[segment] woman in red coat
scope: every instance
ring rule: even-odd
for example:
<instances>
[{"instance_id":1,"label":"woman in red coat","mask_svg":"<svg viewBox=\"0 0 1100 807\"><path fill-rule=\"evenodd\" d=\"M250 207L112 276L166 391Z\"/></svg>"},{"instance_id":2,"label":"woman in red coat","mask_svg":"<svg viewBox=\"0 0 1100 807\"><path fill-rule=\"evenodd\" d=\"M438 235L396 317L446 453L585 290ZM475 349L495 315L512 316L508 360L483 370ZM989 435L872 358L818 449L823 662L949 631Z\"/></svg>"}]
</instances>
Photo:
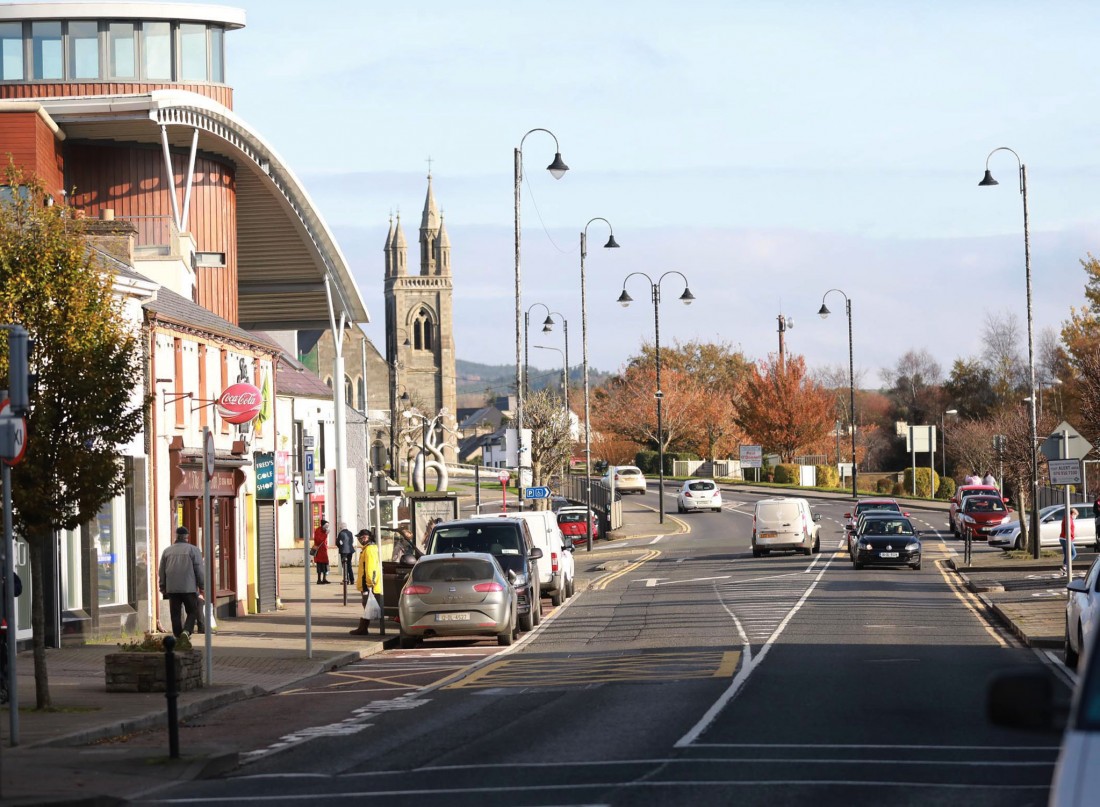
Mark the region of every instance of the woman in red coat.
<instances>
[{"instance_id":1,"label":"woman in red coat","mask_svg":"<svg viewBox=\"0 0 1100 807\"><path fill-rule=\"evenodd\" d=\"M318 574L317 585L329 584L327 578L329 562L327 547L327 542L329 527L329 522L322 520L320 524L314 531L312 553Z\"/></svg>"}]
</instances>

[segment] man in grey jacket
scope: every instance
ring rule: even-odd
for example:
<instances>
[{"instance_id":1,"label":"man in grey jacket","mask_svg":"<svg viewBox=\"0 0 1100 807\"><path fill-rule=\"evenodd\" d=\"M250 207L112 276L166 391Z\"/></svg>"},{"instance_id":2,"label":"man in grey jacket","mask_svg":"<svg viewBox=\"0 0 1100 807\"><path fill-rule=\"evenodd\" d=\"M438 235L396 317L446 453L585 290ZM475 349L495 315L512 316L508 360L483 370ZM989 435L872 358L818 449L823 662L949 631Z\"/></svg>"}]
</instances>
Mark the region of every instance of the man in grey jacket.
<instances>
[{"instance_id":1,"label":"man in grey jacket","mask_svg":"<svg viewBox=\"0 0 1100 807\"><path fill-rule=\"evenodd\" d=\"M189 542L189 530L181 525L176 531L176 541L163 551L159 567L159 588L162 595L168 599L173 633L177 638L184 632L191 633L199 617L199 591L205 588L204 572L202 555L198 547ZM186 623L181 622L181 608L186 610Z\"/></svg>"}]
</instances>

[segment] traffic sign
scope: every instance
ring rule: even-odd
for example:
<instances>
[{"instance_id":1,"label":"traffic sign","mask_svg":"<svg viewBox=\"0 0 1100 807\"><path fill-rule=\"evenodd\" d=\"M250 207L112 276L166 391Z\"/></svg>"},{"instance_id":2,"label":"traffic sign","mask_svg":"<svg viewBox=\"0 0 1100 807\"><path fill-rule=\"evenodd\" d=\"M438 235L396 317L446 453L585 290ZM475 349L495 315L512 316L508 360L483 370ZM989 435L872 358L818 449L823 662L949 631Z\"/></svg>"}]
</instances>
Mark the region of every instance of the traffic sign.
<instances>
[{"instance_id":1,"label":"traffic sign","mask_svg":"<svg viewBox=\"0 0 1100 807\"><path fill-rule=\"evenodd\" d=\"M0 405L0 431L0 450L3 462L11 467L17 464L24 458L27 445L27 423L25 417L14 417L11 413L10 400L6 399Z\"/></svg>"},{"instance_id":2,"label":"traffic sign","mask_svg":"<svg viewBox=\"0 0 1100 807\"><path fill-rule=\"evenodd\" d=\"M1082 465L1080 460L1076 459L1048 460L1048 468L1052 485L1082 485Z\"/></svg>"},{"instance_id":3,"label":"traffic sign","mask_svg":"<svg viewBox=\"0 0 1100 807\"><path fill-rule=\"evenodd\" d=\"M510 479L510 473L506 471L503 471L498 474L498 480L502 485L507 484Z\"/></svg>"},{"instance_id":4,"label":"traffic sign","mask_svg":"<svg viewBox=\"0 0 1100 807\"><path fill-rule=\"evenodd\" d=\"M306 451L304 457L304 463L302 484L304 493L311 494L315 492L315 475L314 452L310 451Z\"/></svg>"},{"instance_id":5,"label":"traffic sign","mask_svg":"<svg viewBox=\"0 0 1100 807\"><path fill-rule=\"evenodd\" d=\"M1094 447L1067 422L1063 421L1052 432L1049 437L1044 440L1040 447L1040 451L1048 460L1069 459L1082 460ZM1068 454L1063 456L1063 431L1068 434Z\"/></svg>"},{"instance_id":6,"label":"traffic sign","mask_svg":"<svg viewBox=\"0 0 1100 807\"><path fill-rule=\"evenodd\" d=\"M216 456L214 439L212 431L206 429L204 435L204 457L206 480L212 480L215 473Z\"/></svg>"},{"instance_id":7,"label":"traffic sign","mask_svg":"<svg viewBox=\"0 0 1100 807\"><path fill-rule=\"evenodd\" d=\"M524 489L524 498L529 499L543 499L550 498L550 488L545 486L541 487L528 487Z\"/></svg>"}]
</instances>

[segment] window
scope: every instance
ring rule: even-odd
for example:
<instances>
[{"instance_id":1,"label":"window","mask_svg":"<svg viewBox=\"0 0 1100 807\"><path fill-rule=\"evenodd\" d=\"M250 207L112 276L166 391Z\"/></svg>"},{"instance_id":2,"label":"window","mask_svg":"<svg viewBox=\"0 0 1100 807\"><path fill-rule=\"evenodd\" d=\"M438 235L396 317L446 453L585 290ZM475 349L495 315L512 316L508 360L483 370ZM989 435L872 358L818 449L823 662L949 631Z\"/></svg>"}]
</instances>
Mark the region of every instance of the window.
<instances>
[{"instance_id":1,"label":"window","mask_svg":"<svg viewBox=\"0 0 1100 807\"><path fill-rule=\"evenodd\" d=\"M134 23L119 23L111 22L108 27L108 45L109 53L108 76L112 79L133 79L137 77L136 44L136 32Z\"/></svg>"},{"instance_id":2,"label":"window","mask_svg":"<svg viewBox=\"0 0 1100 807\"><path fill-rule=\"evenodd\" d=\"M127 555L126 540L125 497L116 497L104 505L91 525L93 544L97 552L97 566L98 602L101 606L125 603L127 599L127 588L126 565Z\"/></svg>"},{"instance_id":3,"label":"window","mask_svg":"<svg viewBox=\"0 0 1100 807\"><path fill-rule=\"evenodd\" d=\"M418 314L413 324L413 346L415 350L433 350L433 327L431 318L427 311L422 309Z\"/></svg>"},{"instance_id":4,"label":"window","mask_svg":"<svg viewBox=\"0 0 1100 807\"><path fill-rule=\"evenodd\" d=\"M100 75L99 54L98 23L94 21L73 21L68 24L68 43L69 77L75 79L98 79Z\"/></svg>"},{"instance_id":5,"label":"window","mask_svg":"<svg viewBox=\"0 0 1100 807\"><path fill-rule=\"evenodd\" d=\"M211 68L210 81L223 84L225 80L224 71L224 29L213 27L210 30L210 60Z\"/></svg>"},{"instance_id":6,"label":"window","mask_svg":"<svg viewBox=\"0 0 1100 807\"><path fill-rule=\"evenodd\" d=\"M180 39L180 79L184 81L207 81L207 46L206 27L200 24L188 23L181 23L179 27Z\"/></svg>"},{"instance_id":7,"label":"window","mask_svg":"<svg viewBox=\"0 0 1100 807\"><path fill-rule=\"evenodd\" d=\"M14 21L14 23L0 23L0 80L6 81L23 80L24 74L22 24Z\"/></svg>"},{"instance_id":8,"label":"window","mask_svg":"<svg viewBox=\"0 0 1100 807\"><path fill-rule=\"evenodd\" d=\"M143 77L147 79L163 79L170 80L172 76L171 25L167 22L145 22L142 29L143 63L144 68Z\"/></svg>"},{"instance_id":9,"label":"window","mask_svg":"<svg viewBox=\"0 0 1100 807\"><path fill-rule=\"evenodd\" d=\"M46 80L63 79L63 74L62 27L60 22L32 22L32 44L33 78Z\"/></svg>"}]
</instances>

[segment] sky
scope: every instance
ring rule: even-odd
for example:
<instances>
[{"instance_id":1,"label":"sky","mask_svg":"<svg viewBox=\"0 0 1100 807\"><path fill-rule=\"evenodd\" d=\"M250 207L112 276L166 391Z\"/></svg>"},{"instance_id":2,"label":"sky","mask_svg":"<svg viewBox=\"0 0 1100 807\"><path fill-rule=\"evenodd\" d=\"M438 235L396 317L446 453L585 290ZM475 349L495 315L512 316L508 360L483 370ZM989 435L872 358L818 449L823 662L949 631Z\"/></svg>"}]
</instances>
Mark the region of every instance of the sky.
<instances>
[{"instance_id":1,"label":"sky","mask_svg":"<svg viewBox=\"0 0 1100 807\"><path fill-rule=\"evenodd\" d=\"M1098 98L1100 19L1089 2L768 0L421 2L251 0L228 5L246 10L246 28L227 34L227 73L237 113L275 148L300 179L341 245L372 317L366 333L384 345L383 248L390 212L402 214L411 268L419 265L417 238L429 164L451 242L457 358L493 364L514 364L513 150L522 144L525 179L521 194L523 308L542 303L569 320L570 364L581 362L579 232L596 216L610 220L621 249L605 251L606 224L591 223L586 263L589 366L613 372L655 336L649 280L633 275L625 287L637 302L625 309L615 304L628 274L640 271L661 282L661 346L692 340L724 342L758 360L778 350L777 316L792 317L785 344L813 368L848 367L844 295L829 293L827 321L816 315L826 291L838 289L851 300L854 363L869 387L908 350L927 350L948 374L954 360L980 355L986 317L1016 317L1025 361L1027 309L1023 214L1017 157L998 150L988 164L1000 186L978 188L990 151L1008 145L1027 166L1034 332L1060 328L1073 306L1084 304L1082 258L1100 250L1100 105ZM559 181L544 170L554 157L554 139L534 128L551 129L571 170ZM533 328L530 343L563 348L561 329L551 336ZM560 367L560 356L532 349L533 367ZM678 302L683 284L681 271L697 301L689 307Z\"/></svg>"}]
</instances>

